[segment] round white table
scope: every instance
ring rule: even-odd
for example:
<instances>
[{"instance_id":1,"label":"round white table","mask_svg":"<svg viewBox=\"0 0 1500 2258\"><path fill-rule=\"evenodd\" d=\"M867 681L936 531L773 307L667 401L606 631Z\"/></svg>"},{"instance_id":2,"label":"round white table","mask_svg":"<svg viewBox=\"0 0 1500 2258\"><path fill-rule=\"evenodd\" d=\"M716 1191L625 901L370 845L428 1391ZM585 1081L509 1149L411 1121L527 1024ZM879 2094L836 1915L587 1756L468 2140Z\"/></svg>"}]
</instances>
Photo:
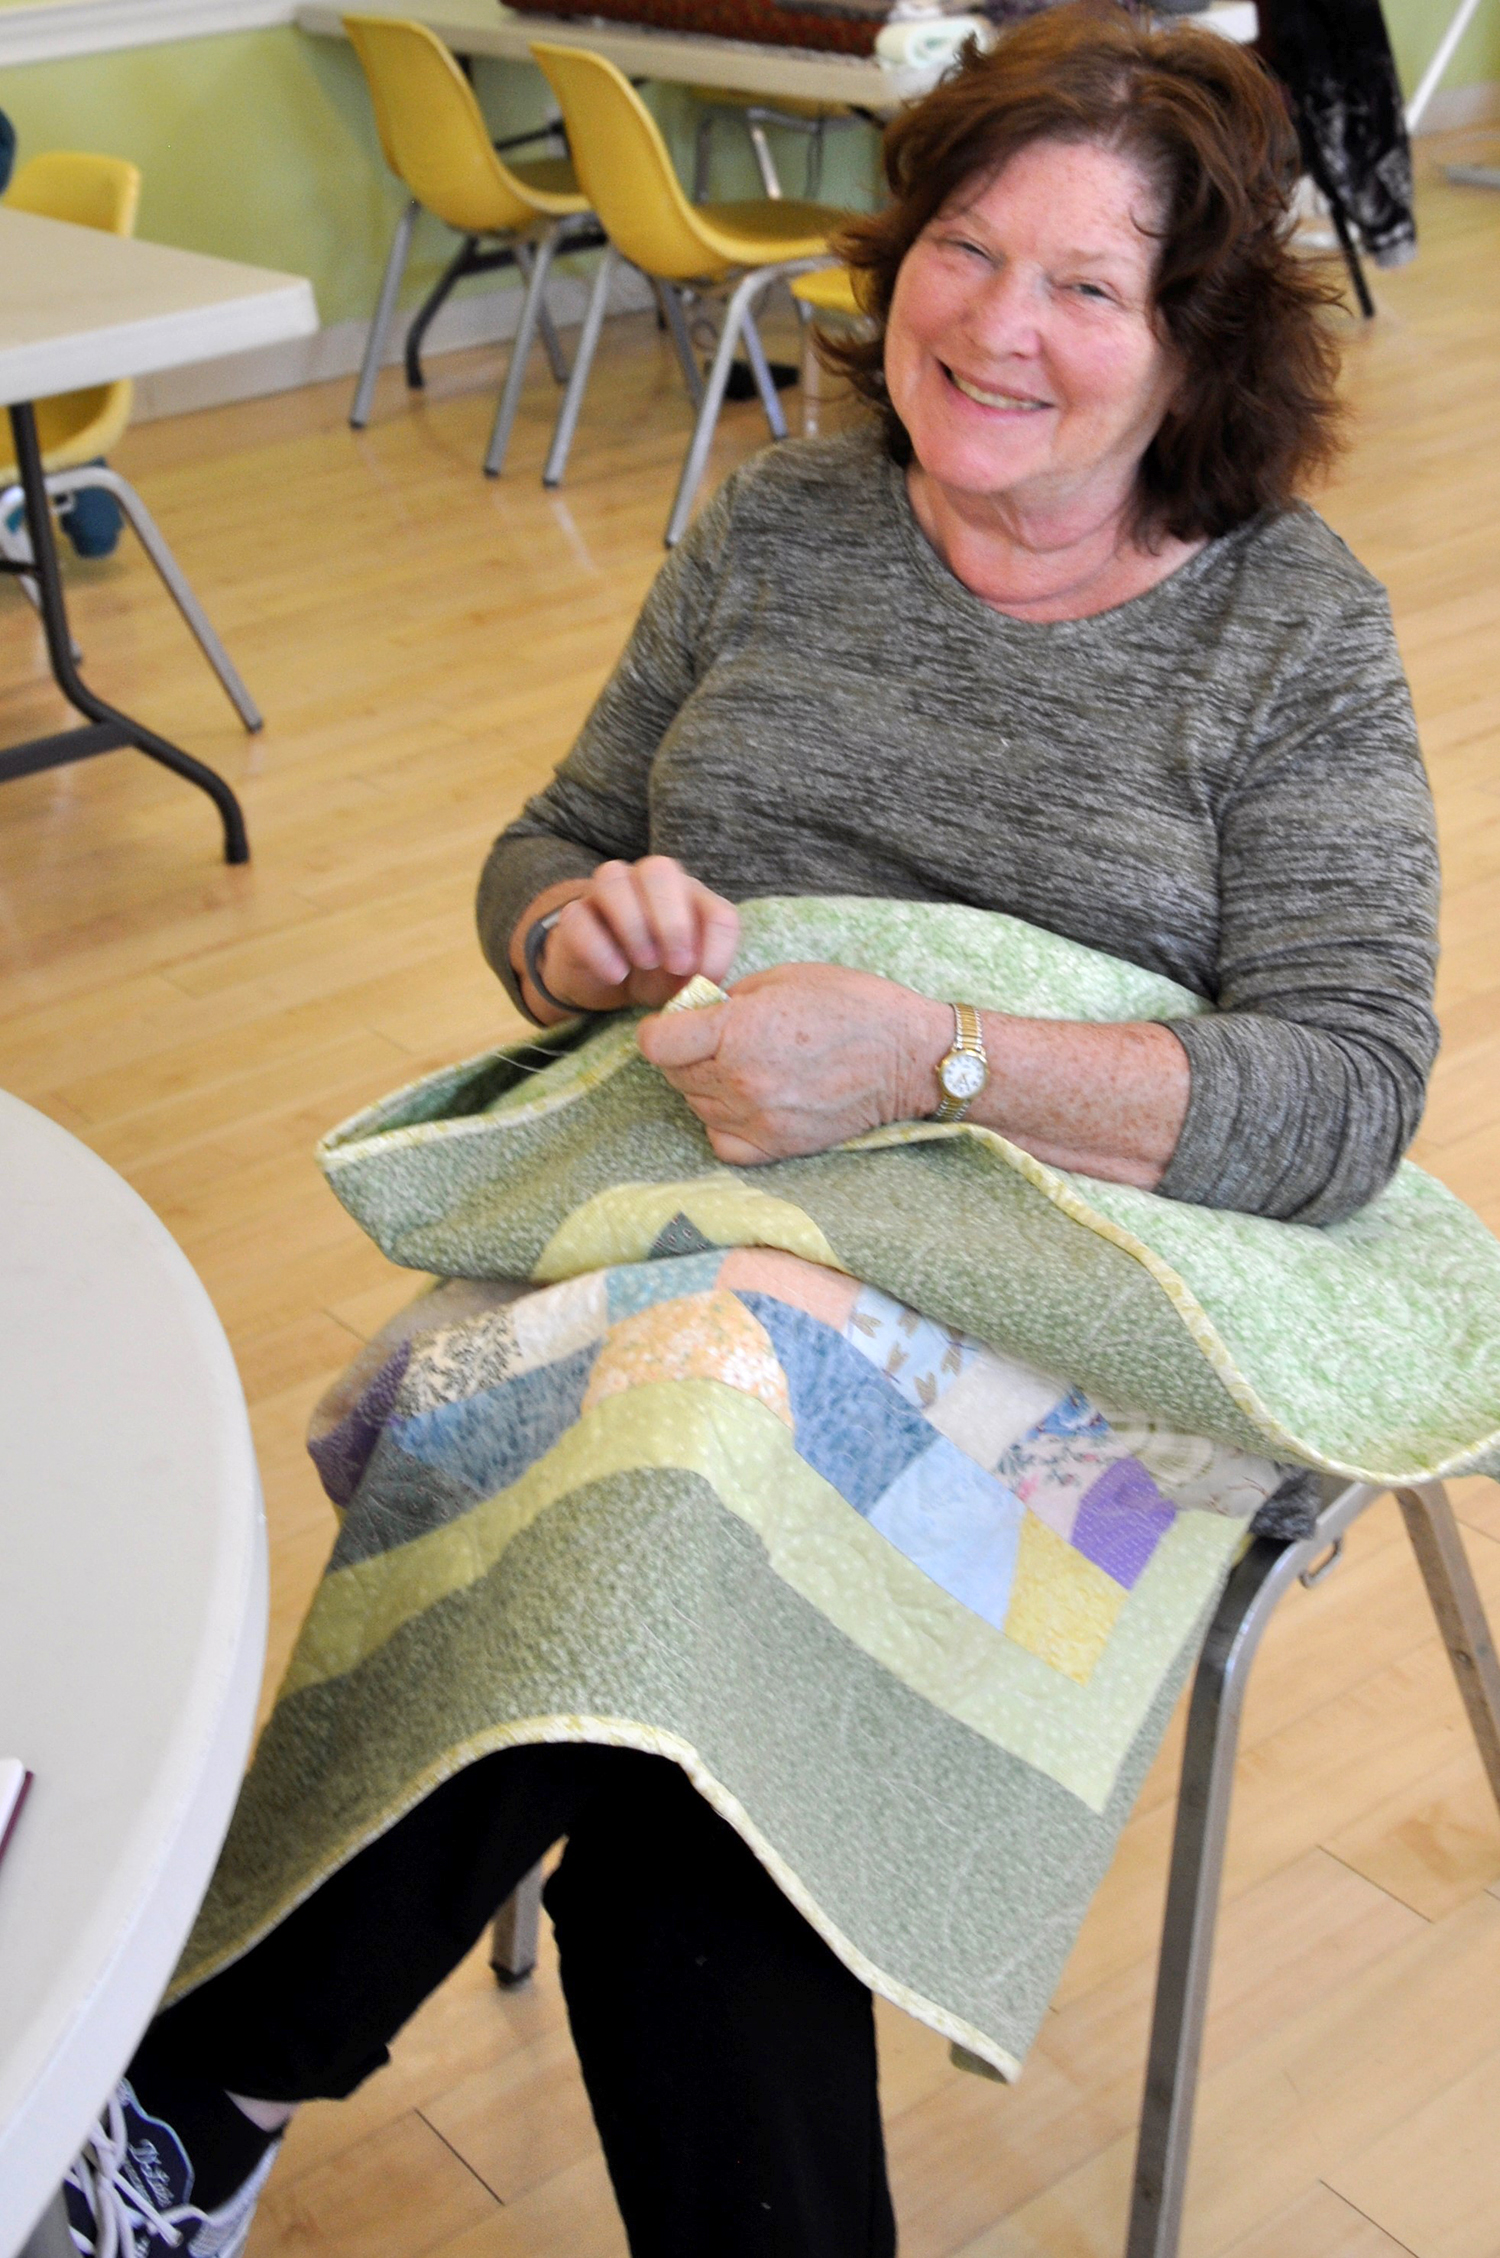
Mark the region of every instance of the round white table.
<instances>
[{"instance_id":1,"label":"round white table","mask_svg":"<svg viewBox=\"0 0 1500 2258\"><path fill-rule=\"evenodd\" d=\"M205 1291L164 1226L102 1161L42 1115L0 1092L0 1756L18 1756L36 1776L0 1866L0 2258L10 2258L28 2235L144 2028L183 1944L229 1819L252 1729L266 1640L266 1549L258 1480L242 1390L225 1336Z\"/></svg>"}]
</instances>

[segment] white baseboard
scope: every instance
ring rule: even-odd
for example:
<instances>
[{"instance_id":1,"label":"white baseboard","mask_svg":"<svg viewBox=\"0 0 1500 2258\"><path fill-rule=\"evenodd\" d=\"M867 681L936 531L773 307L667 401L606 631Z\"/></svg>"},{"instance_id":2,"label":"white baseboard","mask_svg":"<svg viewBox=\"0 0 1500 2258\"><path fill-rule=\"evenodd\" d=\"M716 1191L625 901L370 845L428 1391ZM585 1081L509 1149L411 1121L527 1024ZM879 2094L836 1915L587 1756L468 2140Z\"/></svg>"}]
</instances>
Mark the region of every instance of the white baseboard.
<instances>
[{"instance_id":1,"label":"white baseboard","mask_svg":"<svg viewBox=\"0 0 1500 2258\"><path fill-rule=\"evenodd\" d=\"M271 28L292 22L295 0L34 0L34 4L11 5L0 9L0 66L9 67L57 60L222 33Z\"/></svg>"},{"instance_id":2,"label":"white baseboard","mask_svg":"<svg viewBox=\"0 0 1500 2258\"><path fill-rule=\"evenodd\" d=\"M366 321L349 320L323 328L310 336L138 379L134 421L149 421L271 394L354 374L362 362L368 330ZM436 319L424 346L424 360L480 345L510 341L518 325L522 296L520 288L507 287L449 300ZM581 322L587 283L556 273L548 291L549 304L560 329ZM633 269L620 268L611 283L609 313L644 311L654 303L649 283ZM396 321L384 357L384 366L399 361L404 345L405 321Z\"/></svg>"},{"instance_id":3,"label":"white baseboard","mask_svg":"<svg viewBox=\"0 0 1500 2258\"><path fill-rule=\"evenodd\" d=\"M1492 80L1471 85L1439 90L1430 98L1415 139L1435 133L1500 123L1500 82Z\"/></svg>"}]
</instances>

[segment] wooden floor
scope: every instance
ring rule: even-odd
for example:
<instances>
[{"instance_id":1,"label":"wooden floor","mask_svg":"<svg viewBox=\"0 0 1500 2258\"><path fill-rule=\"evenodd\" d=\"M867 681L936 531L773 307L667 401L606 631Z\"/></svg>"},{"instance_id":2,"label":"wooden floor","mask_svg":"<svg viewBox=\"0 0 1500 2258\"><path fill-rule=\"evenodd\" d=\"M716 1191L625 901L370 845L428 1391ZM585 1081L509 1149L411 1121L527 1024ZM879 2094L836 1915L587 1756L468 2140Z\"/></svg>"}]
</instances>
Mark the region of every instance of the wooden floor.
<instances>
[{"instance_id":1,"label":"wooden floor","mask_svg":"<svg viewBox=\"0 0 1500 2258\"><path fill-rule=\"evenodd\" d=\"M243 792L257 859L226 871L208 802L130 754L6 786L0 796L0 1081L87 1140L153 1203L199 1269L231 1334L253 1413L273 1531L273 1680L334 1531L300 1441L309 1406L330 1375L410 1292L326 1193L310 1155L317 1134L366 1099L507 1034L512 1016L471 939L471 889L487 841L567 745L651 578L687 417L667 352L648 322L611 324L565 495L547 498L536 481L553 400L542 377L528 394L504 483L477 473L500 365L487 353L441 362L416 408L387 382L375 426L352 437L340 385L136 430L120 449L271 719L248 743L137 555L70 571L78 631L96 684L223 767ZM1251 1692L1186 2241L1193 2258L1495 2258L1500 2252L1500 1830L1393 1510L1360 1524L1338 1575L1284 1603ZM1326 508L1391 591L1440 805L1447 878L1441 1005L1447 1038L1419 1156L1500 1228L1500 196L1428 185L1420 261L1377 282L1381 316L1349 354L1359 445ZM348 2104L309 2107L294 2126L250 2243L252 2258L614 2258L624 2250L548 1966L528 1991L502 1998L477 1956L402 2036L395 2063ZM883 2014L885 2103L906 2258L1108 2258L1119 2252L1179 1743L1174 1730L1080 1939L1024 2081L1006 2091L954 2072L931 2033ZM57 725L34 628L17 593L0 589L0 743ZM1500 1490L1469 1484L1460 1499L1479 1582L1500 1615ZM715 474L760 442L753 407L727 418Z\"/></svg>"}]
</instances>

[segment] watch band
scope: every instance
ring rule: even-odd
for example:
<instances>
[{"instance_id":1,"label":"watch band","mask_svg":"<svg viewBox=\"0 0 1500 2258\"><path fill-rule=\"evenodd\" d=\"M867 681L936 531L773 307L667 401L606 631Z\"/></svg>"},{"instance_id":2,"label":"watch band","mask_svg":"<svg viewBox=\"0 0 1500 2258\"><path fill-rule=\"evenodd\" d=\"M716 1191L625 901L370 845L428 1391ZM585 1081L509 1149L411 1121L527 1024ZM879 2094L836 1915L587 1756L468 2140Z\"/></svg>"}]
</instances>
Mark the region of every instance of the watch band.
<instances>
[{"instance_id":1,"label":"watch band","mask_svg":"<svg viewBox=\"0 0 1500 2258\"><path fill-rule=\"evenodd\" d=\"M526 978L533 991L548 1005L571 1016L583 1016L580 1007L566 1002L549 989L541 975L540 960L546 944L562 913L565 904L533 921L523 940L523 962Z\"/></svg>"},{"instance_id":2,"label":"watch band","mask_svg":"<svg viewBox=\"0 0 1500 2258\"><path fill-rule=\"evenodd\" d=\"M938 1122L951 1123L964 1118L974 1097L979 1094L988 1078L988 1056L984 1041L982 1022L977 1008L967 1003L953 1003L955 1029L953 1045L939 1062L938 1073L941 1095L939 1104L932 1118ZM947 1086L944 1070L956 1056L969 1056L980 1062L980 1078L966 1095L955 1095Z\"/></svg>"}]
</instances>

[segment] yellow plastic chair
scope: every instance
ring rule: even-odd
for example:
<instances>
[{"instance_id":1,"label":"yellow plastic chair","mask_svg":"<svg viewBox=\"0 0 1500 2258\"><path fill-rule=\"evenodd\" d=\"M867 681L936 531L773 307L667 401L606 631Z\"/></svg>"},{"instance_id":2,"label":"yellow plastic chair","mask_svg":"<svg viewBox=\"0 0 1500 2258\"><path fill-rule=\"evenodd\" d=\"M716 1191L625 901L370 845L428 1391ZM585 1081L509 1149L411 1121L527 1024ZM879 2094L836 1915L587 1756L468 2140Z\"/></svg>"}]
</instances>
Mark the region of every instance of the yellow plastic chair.
<instances>
[{"instance_id":1,"label":"yellow plastic chair","mask_svg":"<svg viewBox=\"0 0 1500 2258\"><path fill-rule=\"evenodd\" d=\"M852 322L864 319L864 311L858 300L851 271L846 267L834 265L799 276L791 285L793 296L815 313L831 314Z\"/></svg>"},{"instance_id":2,"label":"yellow plastic chair","mask_svg":"<svg viewBox=\"0 0 1500 2258\"><path fill-rule=\"evenodd\" d=\"M743 340L773 438L784 438L787 428L754 321L754 307L772 285L827 261L827 236L847 216L835 208L788 198L694 205L676 176L660 130L631 85L610 61L583 48L536 42L531 49L559 101L581 185L609 240L590 297L574 365L543 476L547 486L560 484L597 345L612 274L623 258L661 287L698 415L665 534L669 548L681 538L703 472L737 343ZM695 293L724 287L729 291L718 346L705 384L690 353L677 293L686 287Z\"/></svg>"},{"instance_id":3,"label":"yellow plastic chair","mask_svg":"<svg viewBox=\"0 0 1500 2258\"><path fill-rule=\"evenodd\" d=\"M842 266L829 266L798 276L789 286L805 318L801 376L804 435L813 435L818 429L820 404L825 396L823 382L825 372L817 356L814 339L816 317L831 319L835 325L855 326L868 320L858 299L851 270Z\"/></svg>"},{"instance_id":4,"label":"yellow plastic chair","mask_svg":"<svg viewBox=\"0 0 1500 2258\"><path fill-rule=\"evenodd\" d=\"M378 15L347 15L342 20L367 78L379 138L386 161L412 194L392 242L349 419L357 430L366 424L417 216L425 208L465 238L461 248L412 324L407 353L408 384L420 385L419 342L437 308L459 277L515 263L526 282L522 313L483 468L494 477L502 468L535 334L540 325L556 380L564 383L568 372L544 302L547 282L557 252L599 243L603 240L566 157L509 164L497 153L472 88L447 48L425 24Z\"/></svg>"},{"instance_id":5,"label":"yellow plastic chair","mask_svg":"<svg viewBox=\"0 0 1500 2258\"><path fill-rule=\"evenodd\" d=\"M90 489L110 493L129 523L246 727L252 733L263 725L260 713L144 503L131 485L99 460L117 444L129 422L133 405L133 383L120 380L36 402L36 421L49 495L64 516L75 496ZM134 233L141 179L138 168L122 159L86 153L50 152L33 158L17 170L4 201L7 207L127 237ZM30 564L31 546L17 513L23 498L15 464L0 464L0 550L12 563ZM37 601L33 581L23 576L21 585Z\"/></svg>"}]
</instances>

